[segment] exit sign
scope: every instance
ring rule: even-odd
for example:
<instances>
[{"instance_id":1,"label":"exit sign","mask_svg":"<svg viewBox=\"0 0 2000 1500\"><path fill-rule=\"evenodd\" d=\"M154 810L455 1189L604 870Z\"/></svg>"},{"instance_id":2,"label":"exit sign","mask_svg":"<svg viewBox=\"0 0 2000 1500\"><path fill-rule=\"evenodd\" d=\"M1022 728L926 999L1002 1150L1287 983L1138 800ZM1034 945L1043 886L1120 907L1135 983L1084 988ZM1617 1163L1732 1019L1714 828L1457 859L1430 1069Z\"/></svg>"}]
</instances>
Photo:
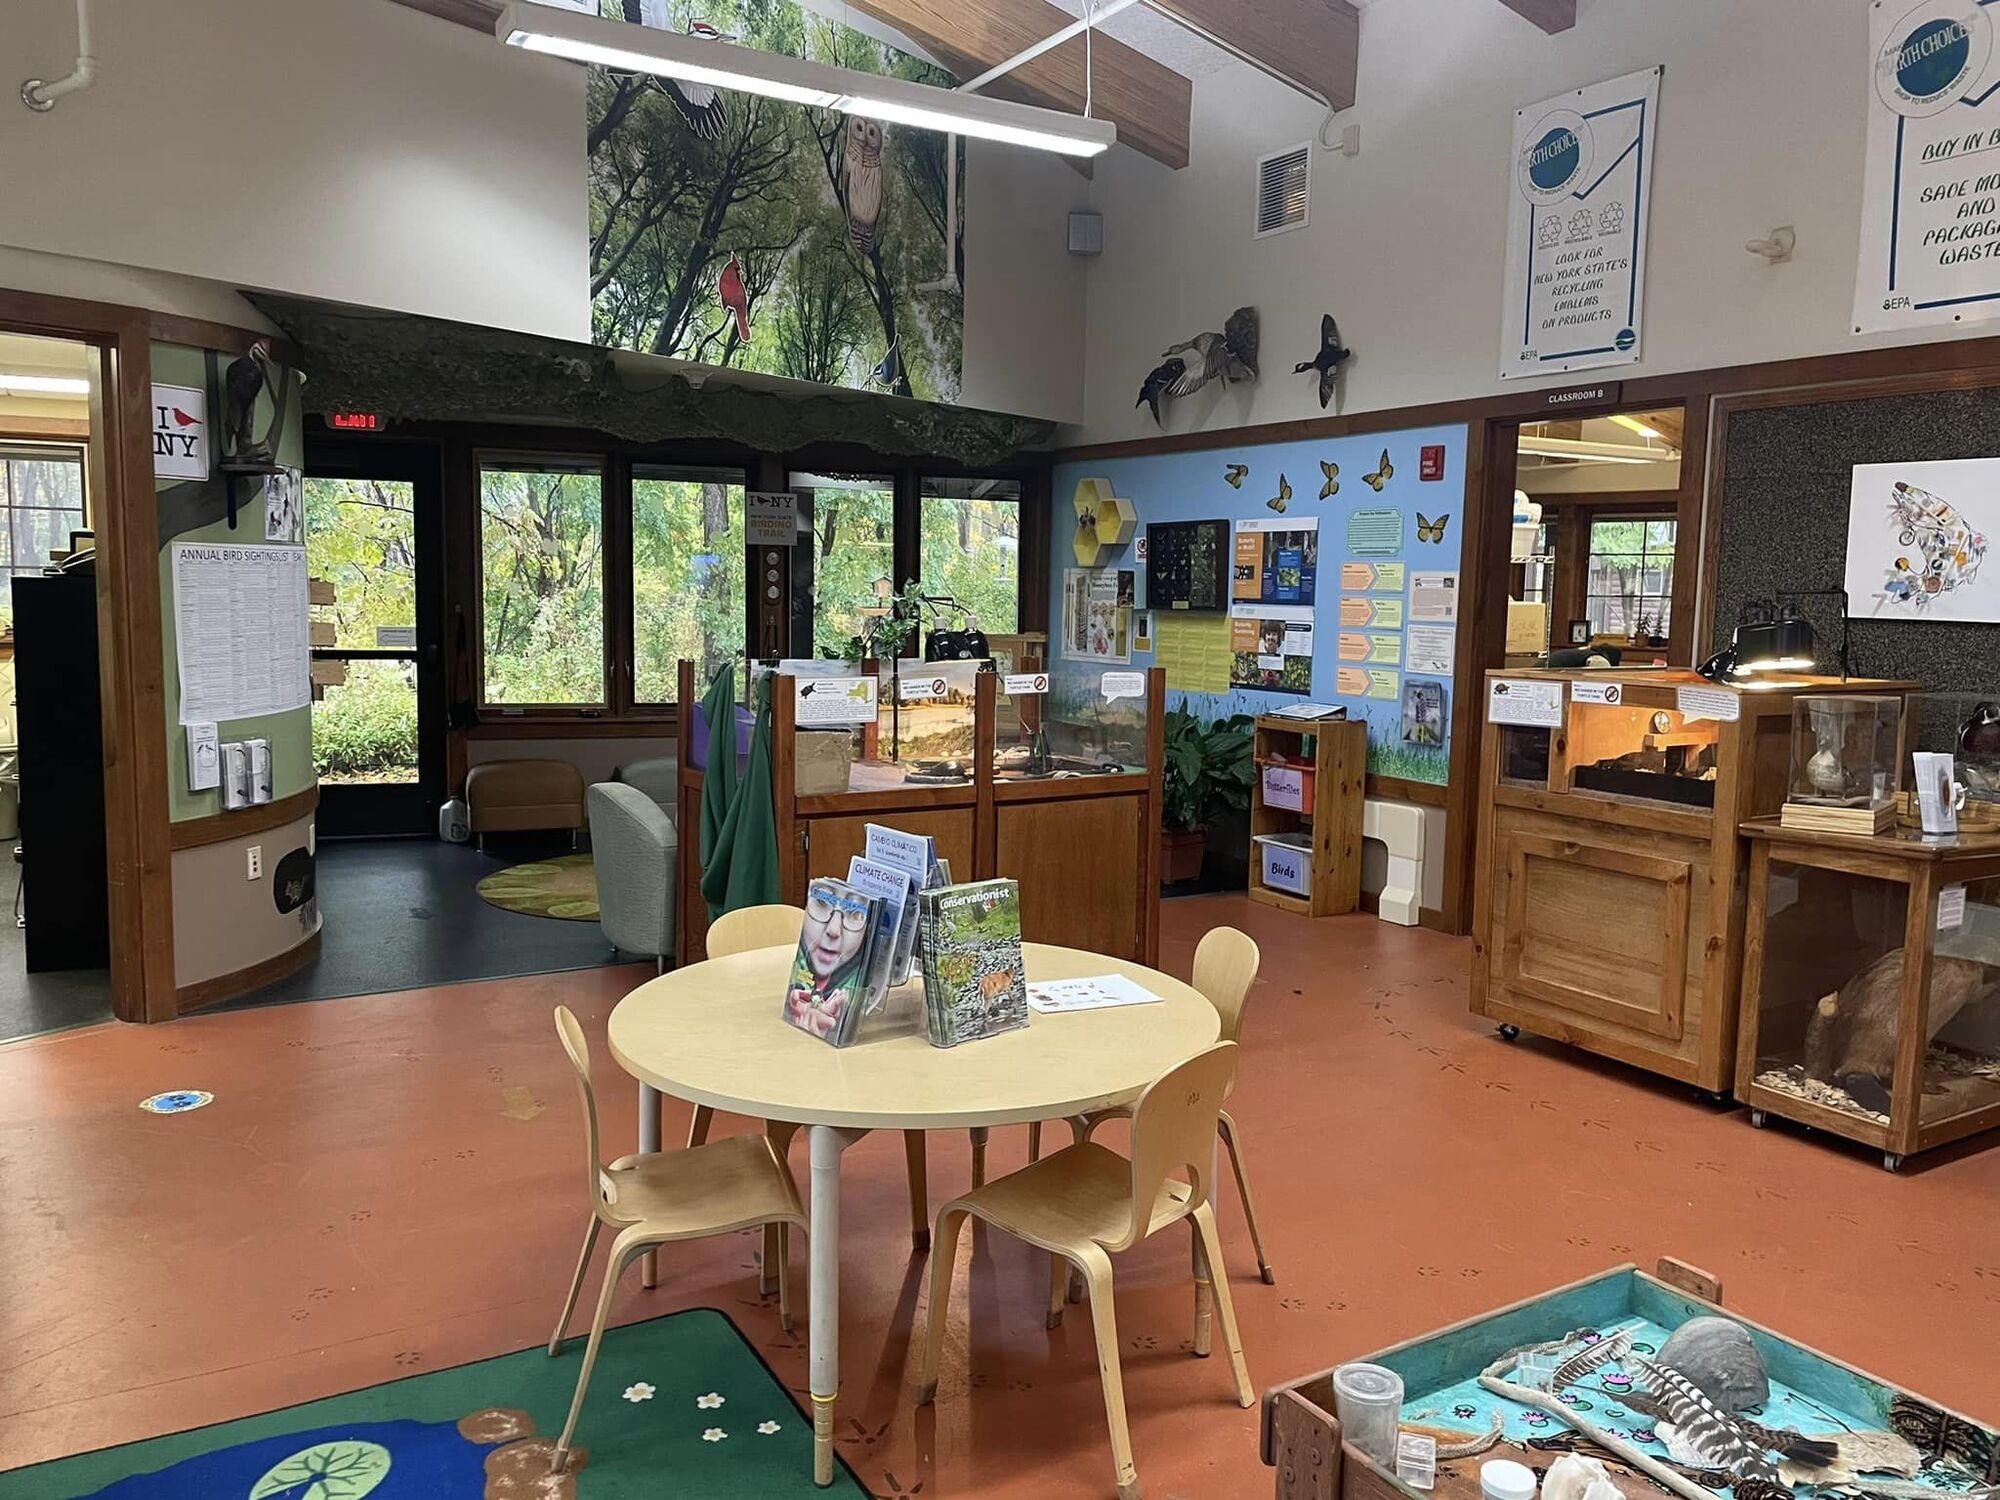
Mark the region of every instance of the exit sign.
<instances>
[{"instance_id":1,"label":"exit sign","mask_svg":"<svg viewBox=\"0 0 2000 1500\"><path fill-rule=\"evenodd\" d=\"M358 412L333 412L326 417L328 426L334 430L360 432L380 432L386 429L386 420L380 413Z\"/></svg>"}]
</instances>

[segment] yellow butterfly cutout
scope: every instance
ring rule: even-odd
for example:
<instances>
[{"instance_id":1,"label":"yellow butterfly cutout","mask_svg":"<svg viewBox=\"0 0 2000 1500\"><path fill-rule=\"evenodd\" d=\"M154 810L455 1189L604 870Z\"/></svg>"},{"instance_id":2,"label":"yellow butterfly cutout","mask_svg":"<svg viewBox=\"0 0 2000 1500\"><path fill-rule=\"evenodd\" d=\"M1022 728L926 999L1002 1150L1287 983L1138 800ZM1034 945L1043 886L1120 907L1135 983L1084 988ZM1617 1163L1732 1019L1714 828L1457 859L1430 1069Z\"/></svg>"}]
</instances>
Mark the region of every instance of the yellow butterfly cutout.
<instances>
[{"instance_id":1,"label":"yellow butterfly cutout","mask_svg":"<svg viewBox=\"0 0 2000 1500\"><path fill-rule=\"evenodd\" d=\"M1377 472L1364 475L1364 482L1379 494L1383 491L1387 482L1393 477L1394 471L1390 459L1389 451L1385 448L1382 453L1380 466Z\"/></svg>"},{"instance_id":2,"label":"yellow butterfly cutout","mask_svg":"<svg viewBox=\"0 0 2000 1500\"><path fill-rule=\"evenodd\" d=\"M1418 541L1436 544L1443 543L1450 518L1448 514L1440 516L1435 522L1429 521L1420 511L1417 515Z\"/></svg>"},{"instance_id":3,"label":"yellow butterfly cutout","mask_svg":"<svg viewBox=\"0 0 2000 1500\"><path fill-rule=\"evenodd\" d=\"M1226 466L1225 480L1233 488L1240 488L1249 471L1248 466L1241 464L1231 464Z\"/></svg>"},{"instance_id":4,"label":"yellow butterfly cutout","mask_svg":"<svg viewBox=\"0 0 2000 1500\"><path fill-rule=\"evenodd\" d=\"M1320 463L1325 481L1319 496L1322 501L1338 494L1340 487L1338 463L1321 460Z\"/></svg>"},{"instance_id":5,"label":"yellow butterfly cutout","mask_svg":"<svg viewBox=\"0 0 2000 1500\"><path fill-rule=\"evenodd\" d=\"M1281 473L1279 494L1275 497L1266 502L1269 508L1277 512L1282 513L1286 511L1288 502L1293 494L1293 490L1289 483L1287 476Z\"/></svg>"}]
</instances>

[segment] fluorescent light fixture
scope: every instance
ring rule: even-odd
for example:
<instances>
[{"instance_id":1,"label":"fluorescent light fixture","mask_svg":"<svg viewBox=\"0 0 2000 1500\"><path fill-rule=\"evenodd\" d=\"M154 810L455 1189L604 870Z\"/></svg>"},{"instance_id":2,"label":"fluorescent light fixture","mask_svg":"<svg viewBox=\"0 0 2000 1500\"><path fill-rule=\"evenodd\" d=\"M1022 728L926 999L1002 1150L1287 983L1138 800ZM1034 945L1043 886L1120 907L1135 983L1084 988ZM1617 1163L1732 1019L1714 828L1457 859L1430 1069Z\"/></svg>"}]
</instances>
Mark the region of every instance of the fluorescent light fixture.
<instances>
[{"instance_id":1,"label":"fluorescent light fixture","mask_svg":"<svg viewBox=\"0 0 2000 1500\"><path fill-rule=\"evenodd\" d=\"M0 372L0 389L15 394L34 394L87 396L91 389L89 380L79 377L62 377Z\"/></svg>"},{"instance_id":2,"label":"fluorescent light fixture","mask_svg":"<svg viewBox=\"0 0 2000 1500\"><path fill-rule=\"evenodd\" d=\"M662 76L905 125L1082 157L1097 156L1117 141L1113 122L958 92L642 26L559 10L524 0L510 0L496 20L495 36L510 45L597 66Z\"/></svg>"},{"instance_id":3,"label":"fluorescent light fixture","mask_svg":"<svg viewBox=\"0 0 2000 1500\"><path fill-rule=\"evenodd\" d=\"M1643 449L1627 445L1541 436L1524 435L1517 440L1519 453L1550 458L1563 458L1592 463L1657 464L1679 457L1673 449Z\"/></svg>"},{"instance_id":4,"label":"fluorescent light fixture","mask_svg":"<svg viewBox=\"0 0 2000 1500\"><path fill-rule=\"evenodd\" d=\"M1663 435L1637 418L1626 414L1614 414L1609 418L1612 422L1649 439L1660 440Z\"/></svg>"}]
</instances>

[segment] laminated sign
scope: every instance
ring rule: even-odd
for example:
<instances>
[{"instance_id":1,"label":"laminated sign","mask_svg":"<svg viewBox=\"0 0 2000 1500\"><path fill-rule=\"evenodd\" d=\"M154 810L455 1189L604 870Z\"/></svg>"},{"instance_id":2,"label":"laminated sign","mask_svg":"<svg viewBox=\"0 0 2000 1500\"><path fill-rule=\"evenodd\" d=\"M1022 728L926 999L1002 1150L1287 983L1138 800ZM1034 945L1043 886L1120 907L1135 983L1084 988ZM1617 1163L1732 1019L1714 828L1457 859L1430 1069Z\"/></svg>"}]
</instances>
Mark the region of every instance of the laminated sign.
<instances>
[{"instance_id":1,"label":"laminated sign","mask_svg":"<svg viewBox=\"0 0 2000 1500\"><path fill-rule=\"evenodd\" d=\"M1561 95L1517 111L1513 143L1511 201L1500 367L1501 378L1524 378L1638 361L1641 353L1645 253L1661 71L1658 67Z\"/></svg>"}]
</instances>

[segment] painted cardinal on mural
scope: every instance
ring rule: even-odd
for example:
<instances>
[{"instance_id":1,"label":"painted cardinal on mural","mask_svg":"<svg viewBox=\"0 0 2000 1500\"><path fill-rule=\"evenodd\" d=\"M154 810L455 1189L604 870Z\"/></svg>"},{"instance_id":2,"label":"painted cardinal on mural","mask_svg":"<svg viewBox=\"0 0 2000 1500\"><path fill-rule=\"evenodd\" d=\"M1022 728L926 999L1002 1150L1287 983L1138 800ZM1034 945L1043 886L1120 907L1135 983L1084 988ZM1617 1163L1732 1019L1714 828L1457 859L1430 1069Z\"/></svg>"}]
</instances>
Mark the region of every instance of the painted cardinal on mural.
<instances>
[{"instance_id":1,"label":"painted cardinal on mural","mask_svg":"<svg viewBox=\"0 0 2000 1500\"><path fill-rule=\"evenodd\" d=\"M739 341L747 345L751 340L751 328L748 299L738 258L732 253L721 274L718 291L721 304L735 316Z\"/></svg>"},{"instance_id":2,"label":"painted cardinal on mural","mask_svg":"<svg viewBox=\"0 0 2000 1500\"><path fill-rule=\"evenodd\" d=\"M727 121L723 97L713 85L662 76L658 82L688 127L703 140L718 140L723 135ZM703 20L693 20L688 23L687 34L698 39L727 44L736 39Z\"/></svg>"}]
</instances>

